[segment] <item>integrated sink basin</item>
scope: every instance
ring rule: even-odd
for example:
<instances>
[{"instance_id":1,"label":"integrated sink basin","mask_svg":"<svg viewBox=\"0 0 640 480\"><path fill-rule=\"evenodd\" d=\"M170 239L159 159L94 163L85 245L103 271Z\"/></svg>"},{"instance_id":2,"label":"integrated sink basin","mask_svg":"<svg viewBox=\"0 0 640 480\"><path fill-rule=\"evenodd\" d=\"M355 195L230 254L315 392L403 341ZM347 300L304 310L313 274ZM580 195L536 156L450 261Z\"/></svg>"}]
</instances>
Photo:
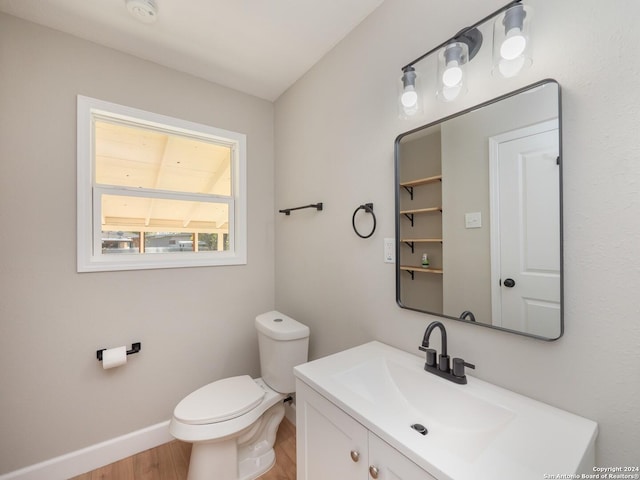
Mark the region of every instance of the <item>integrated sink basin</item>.
<instances>
[{"instance_id":1,"label":"integrated sink basin","mask_svg":"<svg viewBox=\"0 0 640 480\"><path fill-rule=\"evenodd\" d=\"M379 342L372 342L294 368L296 376L436 478L441 479L496 479L500 478L539 479L546 473L592 473L597 423L468 376L467 385L458 385L424 371L424 358L402 351Z\"/></svg>"},{"instance_id":2,"label":"integrated sink basin","mask_svg":"<svg viewBox=\"0 0 640 480\"><path fill-rule=\"evenodd\" d=\"M427 429L426 435L437 436L440 446L468 459L480 454L492 439L515 415L509 410L472 394L468 390L446 381L433 381L424 370L405 366L385 356L381 356L363 362L345 371L334 375L334 379L345 388L360 396L373 407L402 416L403 425L419 424Z\"/></svg>"}]
</instances>

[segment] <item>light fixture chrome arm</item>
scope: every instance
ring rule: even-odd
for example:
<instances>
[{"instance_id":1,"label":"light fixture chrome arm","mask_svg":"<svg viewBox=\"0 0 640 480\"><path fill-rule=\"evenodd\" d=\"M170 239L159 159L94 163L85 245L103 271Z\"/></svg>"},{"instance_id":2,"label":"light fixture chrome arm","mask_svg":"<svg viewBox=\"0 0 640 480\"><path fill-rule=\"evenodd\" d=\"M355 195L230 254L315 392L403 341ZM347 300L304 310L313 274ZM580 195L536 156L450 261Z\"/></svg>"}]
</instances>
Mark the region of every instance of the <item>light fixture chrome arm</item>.
<instances>
[{"instance_id":1,"label":"light fixture chrome arm","mask_svg":"<svg viewBox=\"0 0 640 480\"><path fill-rule=\"evenodd\" d=\"M463 29L453 36L406 65L402 67L403 72L409 67L411 67L420 61L454 41L460 41L464 42L465 37L468 33L484 23L502 13L515 5L520 4L523 0L514 0L501 8L488 15L469 27ZM474 57L470 53L470 58Z\"/></svg>"}]
</instances>

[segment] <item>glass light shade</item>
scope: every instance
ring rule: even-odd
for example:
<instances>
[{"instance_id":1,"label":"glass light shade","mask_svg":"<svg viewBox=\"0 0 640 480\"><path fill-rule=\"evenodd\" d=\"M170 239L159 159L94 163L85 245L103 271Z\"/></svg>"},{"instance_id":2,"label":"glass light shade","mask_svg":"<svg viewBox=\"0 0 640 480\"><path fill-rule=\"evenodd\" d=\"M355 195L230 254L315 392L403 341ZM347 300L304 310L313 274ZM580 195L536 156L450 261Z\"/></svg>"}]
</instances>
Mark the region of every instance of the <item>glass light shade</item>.
<instances>
[{"instance_id":1,"label":"glass light shade","mask_svg":"<svg viewBox=\"0 0 640 480\"><path fill-rule=\"evenodd\" d=\"M520 28L515 27L508 31L500 47L500 56L506 60L513 60L522 55L526 49L527 43L527 39Z\"/></svg>"},{"instance_id":2,"label":"glass light shade","mask_svg":"<svg viewBox=\"0 0 640 480\"><path fill-rule=\"evenodd\" d=\"M494 22L493 43L493 73L506 77L513 77L532 64L531 50L531 32L532 8L518 3L497 16Z\"/></svg>"},{"instance_id":3,"label":"glass light shade","mask_svg":"<svg viewBox=\"0 0 640 480\"><path fill-rule=\"evenodd\" d=\"M451 42L438 52L438 86L437 99L444 101L451 101L457 98L466 92L466 67L469 57L467 44L462 42Z\"/></svg>"},{"instance_id":4,"label":"glass light shade","mask_svg":"<svg viewBox=\"0 0 640 480\"><path fill-rule=\"evenodd\" d=\"M411 109L416 107L418 103L418 95L416 91L414 86L407 86L404 90L401 96L401 100L402 106L406 109Z\"/></svg>"},{"instance_id":5,"label":"glass light shade","mask_svg":"<svg viewBox=\"0 0 640 480\"><path fill-rule=\"evenodd\" d=\"M462 69L458 62L454 60L449 63L445 69L442 76L442 83L447 87L454 87L459 84L463 78L463 74Z\"/></svg>"},{"instance_id":6,"label":"glass light shade","mask_svg":"<svg viewBox=\"0 0 640 480\"><path fill-rule=\"evenodd\" d=\"M399 86L399 113L402 118L409 118L421 112L421 101L419 93L419 79L413 67L407 67L403 72Z\"/></svg>"}]
</instances>

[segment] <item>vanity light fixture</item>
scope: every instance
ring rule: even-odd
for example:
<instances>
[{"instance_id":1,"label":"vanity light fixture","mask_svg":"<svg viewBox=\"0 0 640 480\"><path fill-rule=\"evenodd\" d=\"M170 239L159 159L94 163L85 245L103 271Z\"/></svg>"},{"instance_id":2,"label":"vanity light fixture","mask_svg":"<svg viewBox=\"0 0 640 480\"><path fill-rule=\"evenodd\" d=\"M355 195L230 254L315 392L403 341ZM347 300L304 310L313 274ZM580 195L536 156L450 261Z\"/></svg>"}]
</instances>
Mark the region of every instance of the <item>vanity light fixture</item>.
<instances>
[{"instance_id":1,"label":"vanity light fixture","mask_svg":"<svg viewBox=\"0 0 640 480\"><path fill-rule=\"evenodd\" d=\"M462 68L466 62L468 55L466 47L463 43L454 42L444 47L442 54L444 66L443 72L440 77L444 86L449 87L453 87L460 84L463 78L463 73Z\"/></svg>"},{"instance_id":2,"label":"vanity light fixture","mask_svg":"<svg viewBox=\"0 0 640 480\"><path fill-rule=\"evenodd\" d=\"M438 99L445 101L450 101L455 99L461 95L466 89L466 77L465 79L466 65L469 59L467 44L460 42L452 42L442 49L438 54L438 88L437 95Z\"/></svg>"},{"instance_id":3,"label":"vanity light fixture","mask_svg":"<svg viewBox=\"0 0 640 480\"><path fill-rule=\"evenodd\" d=\"M416 75L414 67L408 66L403 69L403 74L401 79L402 83L402 91L400 97L400 105L401 111L404 115L409 116L415 115L420 110L420 99L416 87Z\"/></svg>"},{"instance_id":4,"label":"vanity light fixture","mask_svg":"<svg viewBox=\"0 0 640 480\"><path fill-rule=\"evenodd\" d=\"M512 6L497 16L494 22L493 55L494 71L507 78L517 75L522 69L531 65L531 36L530 31L532 12L531 8L520 3Z\"/></svg>"},{"instance_id":5,"label":"vanity light fixture","mask_svg":"<svg viewBox=\"0 0 640 480\"><path fill-rule=\"evenodd\" d=\"M406 118L414 115L421 110L420 90L417 85L419 78L414 65L432 54L437 53L437 88L436 97L443 101L452 101L464 94L468 88L466 69L468 64L480 50L483 42L483 36L478 27L490 20L494 19L493 44L493 71L504 77L516 76L526 66L531 65L531 37L530 33L531 11L529 7L522 5L522 0L514 0L471 26L462 30L452 37L402 68L401 87L399 102L401 116Z\"/></svg>"},{"instance_id":6,"label":"vanity light fixture","mask_svg":"<svg viewBox=\"0 0 640 480\"><path fill-rule=\"evenodd\" d=\"M470 28L460 32L438 52L438 87L437 98L443 101L451 101L457 98L466 92L467 88L466 73L466 64L473 59L481 47L483 36L477 28Z\"/></svg>"}]
</instances>

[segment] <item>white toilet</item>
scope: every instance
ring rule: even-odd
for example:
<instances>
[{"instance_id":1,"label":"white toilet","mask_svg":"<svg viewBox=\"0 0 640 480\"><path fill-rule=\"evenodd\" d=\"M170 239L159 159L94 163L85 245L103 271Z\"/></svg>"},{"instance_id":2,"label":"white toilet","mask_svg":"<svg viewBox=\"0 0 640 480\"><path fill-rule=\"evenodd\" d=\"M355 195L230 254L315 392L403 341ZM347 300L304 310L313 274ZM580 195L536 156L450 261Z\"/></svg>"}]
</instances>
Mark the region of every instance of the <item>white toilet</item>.
<instances>
[{"instance_id":1,"label":"white toilet","mask_svg":"<svg viewBox=\"0 0 640 480\"><path fill-rule=\"evenodd\" d=\"M180 440L193 443L187 480L253 480L271 468L275 462L274 443L279 424L284 416L284 399L296 389L293 367L307 361L309 332L308 327L277 311L272 311L256 317L255 324L258 334L261 371L262 378L254 379L247 375L228 378L213 382L188 395L176 407L169 427L171 435Z\"/></svg>"}]
</instances>

